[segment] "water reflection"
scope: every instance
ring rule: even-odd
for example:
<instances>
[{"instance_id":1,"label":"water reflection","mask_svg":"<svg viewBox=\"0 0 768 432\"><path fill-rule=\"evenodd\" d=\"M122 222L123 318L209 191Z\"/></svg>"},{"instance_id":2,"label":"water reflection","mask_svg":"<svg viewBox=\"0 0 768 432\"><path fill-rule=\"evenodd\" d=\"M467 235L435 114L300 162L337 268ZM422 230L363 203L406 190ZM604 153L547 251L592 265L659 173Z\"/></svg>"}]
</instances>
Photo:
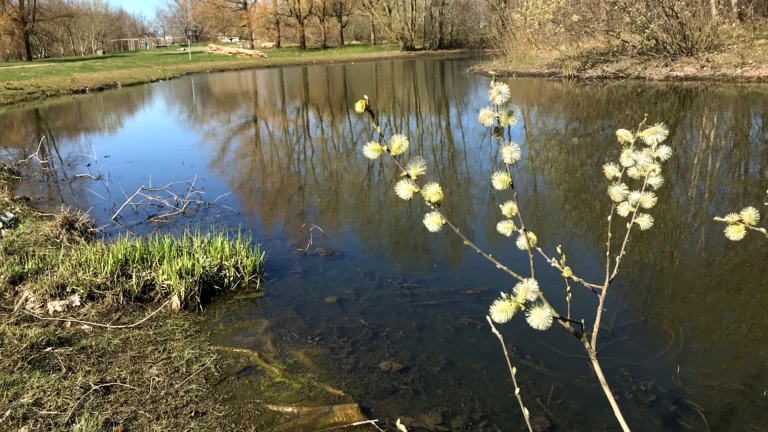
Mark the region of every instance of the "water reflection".
<instances>
[{"instance_id":1,"label":"water reflection","mask_svg":"<svg viewBox=\"0 0 768 432\"><path fill-rule=\"evenodd\" d=\"M122 191L134 189L154 177L158 183L200 176L210 197L233 191L227 206L237 210L216 219L253 229L270 251L271 281L265 307L212 308L211 317L226 324L267 315L288 343L301 344L307 336L323 338L332 360L323 372L378 416L393 417L438 411L445 421L467 417L466 430L485 422L510 431L519 422L496 340L481 323L489 302L511 283L447 233L432 236L420 225L425 208L398 200L391 191L398 176L392 165L367 161L358 150L373 132L351 109L355 100L366 93L381 113L384 128L411 136L413 155L420 154L429 162L428 178L444 185L448 215L473 239L516 270L526 272L527 256L493 230L500 215L495 207L507 197L490 189L488 178L499 162L485 130L476 123L476 111L485 104L486 78L464 74L469 62L421 60L289 68L205 75L102 94L0 116L1 148L22 158L34 152L43 134L45 153L58 162L53 174L62 181L38 185L35 193L93 210L105 222ZM702 415L713 430L760 430L766 405L768 344L762 324L768 304L761 292L767 244L753 235L740 244L727 243L712 216L763 202L766 186L767 88L755 86L701 85L581 84L524 79L509 81L523 120L517 138L526 152L515 176L529 225L547 251L562 243L579 275L598 281L609 204L599 167L619 151L613 132L648 117L669 124L674 151L655 213L655 227L634 237L606 309L608 330L601 335L603 365L634 430L707 430ZM504 327L535 413L547 416L562 430L597 430L612 422L610 413L576 342L558 329L535 334L519 320ZM333 258L295 254L289 248L306 246L310 225L321 226L327 237L315 236L315 243L338 252ZM540 264L540 280L558 309L564 307L558 274ZM591 319L595 301L590 291L575 292L574 316ZM401 375L383 375L375 366L384 359L395 359L409 366ZM96 169L110 174L108 182L71 181L72 175ZM412 292L396 289L403 282L422 285ZM247 343L247 334L230 336L227 343ZM331 294L341 299L335 306L322 301ZM86 155L100 155L96 166Z\"/></svg>"}]
</instances>

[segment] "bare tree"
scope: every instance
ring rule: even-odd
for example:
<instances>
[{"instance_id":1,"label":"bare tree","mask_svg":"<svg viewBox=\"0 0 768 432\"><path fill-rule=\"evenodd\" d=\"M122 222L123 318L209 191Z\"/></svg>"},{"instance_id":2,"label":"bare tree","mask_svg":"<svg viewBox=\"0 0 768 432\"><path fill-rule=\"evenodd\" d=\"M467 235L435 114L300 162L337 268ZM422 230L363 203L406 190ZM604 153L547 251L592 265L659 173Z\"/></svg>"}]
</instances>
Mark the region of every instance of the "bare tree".
<instances>
[{"instance_id":1,"label":"bare tree","mask_svg":"<svg viewBox=\"0 0 768 432\"><path fill-rule=\"evenodd\" d=\"M258 3L254 0L219 0L221 6L228 7L235 11L235 13L240 17L240 26L241 32L240 36L245 38L248 43L248 48L253 49L255 46L255 42L253 21L254 17L254 6Z\"/></svg>"},{"instance_id":2,"label":"bare tree","mask_svg":"<svg viewBox=\"0 0 768 432\"><path fill-rule=\"evenodd\" d=\"M339 27L339 35L340 45L344 45L345 41L344 36L344 30L349 23L349 20L354 10L355 6L354 0L331 0L330 13L335 19ZM372 39L376 39L373 36Z\"/></svg>"},{"instance_id":3,"label":"bare tree","mask_svg":"<svg viewBox=\"0 0 768 432\"><path fill-rule=\"evenodd\" d=\"M294 19L296 23L297 30L299 37L299 45L301 50L305 50L307 46L306 43L306 28L307 22L313 13L313 2L306 0L287 0L286 11L287 16Z\"/></svg>"}]
</instances>

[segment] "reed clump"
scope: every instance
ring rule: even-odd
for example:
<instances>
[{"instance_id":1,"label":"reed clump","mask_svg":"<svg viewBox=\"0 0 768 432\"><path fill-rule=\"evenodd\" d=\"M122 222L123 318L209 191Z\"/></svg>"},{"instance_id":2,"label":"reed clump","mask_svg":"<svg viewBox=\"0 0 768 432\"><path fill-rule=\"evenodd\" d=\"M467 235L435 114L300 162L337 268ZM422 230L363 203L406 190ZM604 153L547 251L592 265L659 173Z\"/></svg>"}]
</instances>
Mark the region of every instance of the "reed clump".
<instances>
[{"instance_id":1,"label":"reed clump","mask_svg":"<svg viewBox=\"0 0 768 432\"><path fill-rule=\"evenodd\" d=\"M77 294L84 298L107 298L118 301L148 301L175 297L181 305L193 308L199 306L218 291L236 289L258 280L265 256L257 246L253 246L250 238L239 233L232 238L225 230L187 231L177 236L168 233L150 235L146 238L124 235L119 236L112 242L84 242L52 251L27 251L3 263L3 272L8 275L14 285L20 286L40 297L59 297ZM77 230L83 223L67 223ZM57 218L57 226L61 225L61 218Z\"/></svg>"}]
</instances>

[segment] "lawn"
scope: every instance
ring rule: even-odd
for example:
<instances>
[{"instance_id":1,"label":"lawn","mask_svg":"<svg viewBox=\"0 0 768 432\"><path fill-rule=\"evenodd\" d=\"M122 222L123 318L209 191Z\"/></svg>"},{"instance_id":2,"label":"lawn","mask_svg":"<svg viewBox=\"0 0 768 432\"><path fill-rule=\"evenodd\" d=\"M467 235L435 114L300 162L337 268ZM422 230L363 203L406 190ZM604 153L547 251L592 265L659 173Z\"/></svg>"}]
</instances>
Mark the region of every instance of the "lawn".
<instances>
[{"instance_id":1,"label":"lawn","mask_svg":"<svg viewBox=\"0 0 768 432\"><path fill-rule=\"evenodd\" d=\"M40 60L32 62L10 62L0 63L0 107L38 100L49 97L89 92L171 78L191 73L285 65L359 60L396 57L404 54L399 52L396 45L353 45L323 49L313 47L302 51L295 47L262 50L270 57L266 59L239 58L231 56L211 54L201 51L206 44L193 44L192 60L187 51L181 51L178 46L151 50L111 53L101 56L69 57Z\"/></svg>"}]
</instances>

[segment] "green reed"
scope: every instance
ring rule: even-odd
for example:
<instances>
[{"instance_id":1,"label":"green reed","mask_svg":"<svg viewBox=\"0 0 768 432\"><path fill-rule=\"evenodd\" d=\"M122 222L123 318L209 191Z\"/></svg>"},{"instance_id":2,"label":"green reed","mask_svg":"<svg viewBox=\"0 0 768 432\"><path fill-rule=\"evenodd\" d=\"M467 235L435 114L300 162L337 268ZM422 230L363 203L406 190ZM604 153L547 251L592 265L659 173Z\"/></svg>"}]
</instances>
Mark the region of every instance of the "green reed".
<instances>
[{"instance_id":1,"label":"green reed","mask_svg":"<svg viewBox=\"0 0 768 432\"><path fill-rule=\"evenodd\" d=\"M239 288L259 279L265 254L252 244L250 238L239 233L231 237L226 230L214 231L185 231L182 235L154 234L146 238L124 235L119 236L111 242L89 242L63 248L56 254L35 254L4 266L14 282L29 281L31 290L50 296L76 292L85 297L109 297L134 301L140 301L177 296L182 305L194 307L217 292Z\"/></svg>"}]
</instances>

